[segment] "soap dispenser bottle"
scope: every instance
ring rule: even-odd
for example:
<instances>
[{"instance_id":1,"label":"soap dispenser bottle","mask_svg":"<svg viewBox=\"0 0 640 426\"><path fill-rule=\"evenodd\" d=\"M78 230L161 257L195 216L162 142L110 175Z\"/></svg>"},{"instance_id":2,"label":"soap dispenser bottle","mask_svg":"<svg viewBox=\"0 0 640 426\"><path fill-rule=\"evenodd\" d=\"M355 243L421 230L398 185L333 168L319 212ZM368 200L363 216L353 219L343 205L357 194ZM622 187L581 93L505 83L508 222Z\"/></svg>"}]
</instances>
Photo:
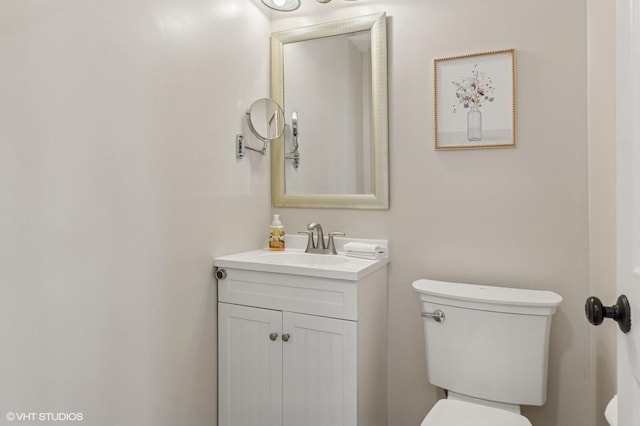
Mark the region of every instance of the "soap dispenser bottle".
<instances>
[{"instance_id":1,"label":"soap dispenser bottle","mask_svg":"<svg viewBox=\"0 0 640 426\"><path fill-rule=\"evenodd\" d=\"M283 251L285 248L285 231L278 214L274 214L272 223L270 227L269 244L269 250L276 251Z\"/></svg>"}]
</instances>

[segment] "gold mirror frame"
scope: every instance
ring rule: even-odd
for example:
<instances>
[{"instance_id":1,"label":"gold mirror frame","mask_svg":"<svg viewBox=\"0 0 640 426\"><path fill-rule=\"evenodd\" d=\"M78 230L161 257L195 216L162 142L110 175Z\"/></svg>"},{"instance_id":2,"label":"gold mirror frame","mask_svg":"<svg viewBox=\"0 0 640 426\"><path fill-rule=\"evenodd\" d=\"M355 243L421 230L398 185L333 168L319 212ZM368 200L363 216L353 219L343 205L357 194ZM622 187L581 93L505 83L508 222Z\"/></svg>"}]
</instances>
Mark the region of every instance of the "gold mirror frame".
<instances>
[{"instance_id":1,"label":"gold mirror frame","mask_svg":"<svg viewBox=\"0 0 640 426\"><path fill-rule=\"evenodd\" d=\"M389 209L388 136L387 67L386 12L272 33L271 38L271 97L286 111L284 104L284 67L283 48L284 44L362 31L370 31L371 36L372 102L374 149L374 166L375 174L373 194L285 194L284 136L272 142L271 159L272 202L275 207L363 209Z\"/></svg>"}]
</instances>

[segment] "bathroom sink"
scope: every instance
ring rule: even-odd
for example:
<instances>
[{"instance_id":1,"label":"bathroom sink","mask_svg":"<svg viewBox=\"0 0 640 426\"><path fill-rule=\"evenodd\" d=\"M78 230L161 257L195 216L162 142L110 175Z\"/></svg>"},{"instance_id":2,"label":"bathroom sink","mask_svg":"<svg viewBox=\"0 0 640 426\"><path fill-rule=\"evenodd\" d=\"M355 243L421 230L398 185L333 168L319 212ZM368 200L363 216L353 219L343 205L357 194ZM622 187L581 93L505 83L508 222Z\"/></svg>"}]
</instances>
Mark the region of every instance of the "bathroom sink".
<instances>
[{"instance_id":1,"label":"bathroom sink","mask_svg":"<svg viewBox=\"0 0 640 426\"><path fill-rule=\"evenodd\" d=\"M261 257L264 261L280 265L285 265L309 267L333 267L347 263L349 263L349 259L345 257L337 255L331 255L307 253L301 253L281 252L279 253L267 253L262 255Z\"/></svg>"}]
</instances>

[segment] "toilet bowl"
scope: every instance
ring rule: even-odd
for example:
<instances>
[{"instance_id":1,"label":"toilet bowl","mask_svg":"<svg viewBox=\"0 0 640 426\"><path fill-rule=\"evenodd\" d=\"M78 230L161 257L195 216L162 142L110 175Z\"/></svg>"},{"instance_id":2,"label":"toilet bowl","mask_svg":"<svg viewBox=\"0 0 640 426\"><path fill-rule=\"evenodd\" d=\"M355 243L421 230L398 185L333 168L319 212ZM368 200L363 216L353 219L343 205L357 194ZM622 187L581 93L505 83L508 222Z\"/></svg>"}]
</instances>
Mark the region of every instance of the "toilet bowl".
<instances>
[{"instance_id":1,"label":"toilet bowl","mask_svg":"<svg viewBox=\"0 0 640 426\"><path fill-rule=\"evenodd\" d=\"M447 390L447 399L438 401L425 417L420 426L531 426L530 421L520 414L520 405L543 405L546 401L549 338L551 319L563 297L554 292L435 281L422 279L412 283L421 300L426 348L427 372L430 383Z\"/></svg>"},{"instance_id":2,"label":"toilet bowl","mask_svg":"<svg viewBox=\"0 0 640 426\"><path fill-rule=\"evenodd\" d=\"M522 415L501 409L472 403L447 399L443 399L438 401L425 418L420 426L532 426L530 422Z\"/></svg>"},{"instance_id":3,"label":"toilet bowl","mask_svg":"<svg viewBox=\"0 0 640 426\"><path fill-rule=\"evenodd\" d=\"M616 394L610 401L607 405L605 411L605 416L607 423L611 426L618 426L618 416L617 411L618 401L618 397Z\"/></svg>"}]
</instances>

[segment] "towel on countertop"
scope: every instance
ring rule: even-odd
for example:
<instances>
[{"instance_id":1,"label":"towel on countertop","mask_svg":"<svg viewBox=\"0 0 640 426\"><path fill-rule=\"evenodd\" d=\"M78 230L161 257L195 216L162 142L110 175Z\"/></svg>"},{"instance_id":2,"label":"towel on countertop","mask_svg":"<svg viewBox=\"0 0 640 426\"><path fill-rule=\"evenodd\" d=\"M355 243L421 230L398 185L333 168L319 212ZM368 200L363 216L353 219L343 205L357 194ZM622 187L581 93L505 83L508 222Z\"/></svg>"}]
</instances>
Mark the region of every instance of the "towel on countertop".
<instances>
[{"instance_id":1,"label":"towel on countertop","mask_svg":"<svg viewBox=\"0 0 640 426\"><path fill-rule=\"evenodd\" d=\"M387 257L387 251L385 247L379 245L366 243L354 242L348 242L344 246L345 255L355 257L370 259L381 259Z\"/></svg>"}]
</instances>

